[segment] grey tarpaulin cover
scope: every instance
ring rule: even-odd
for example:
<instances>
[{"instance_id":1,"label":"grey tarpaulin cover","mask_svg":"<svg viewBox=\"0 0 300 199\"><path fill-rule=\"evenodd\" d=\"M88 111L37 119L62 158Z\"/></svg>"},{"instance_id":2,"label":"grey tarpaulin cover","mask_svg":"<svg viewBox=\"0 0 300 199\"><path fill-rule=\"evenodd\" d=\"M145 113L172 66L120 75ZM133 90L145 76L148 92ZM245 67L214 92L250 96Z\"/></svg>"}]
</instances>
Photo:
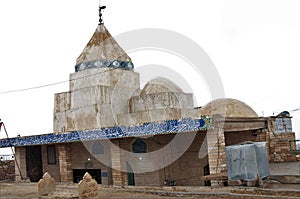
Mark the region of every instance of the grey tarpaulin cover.
<instances>
[{"instance_id":1,"label":"grey tarpaulin cover","mask_svg":"<svg viewBox=\"0 0 300 199\"><path fill-rule=\"evenodd\" d=\"M249 180L262 179L270 175L267 152L266 147L266 142L254 142L252 143L248 143L230 146L226 146L226 157L228 172L228 180Z\"/></svg>"}]
</instances>

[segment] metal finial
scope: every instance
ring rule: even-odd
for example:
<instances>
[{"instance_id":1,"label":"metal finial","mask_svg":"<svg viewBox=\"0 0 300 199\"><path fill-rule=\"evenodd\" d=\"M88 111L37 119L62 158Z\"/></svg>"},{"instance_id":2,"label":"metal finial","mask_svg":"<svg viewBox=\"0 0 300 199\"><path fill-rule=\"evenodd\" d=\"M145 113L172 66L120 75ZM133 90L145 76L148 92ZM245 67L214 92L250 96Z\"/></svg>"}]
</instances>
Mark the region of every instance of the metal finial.
<instances>
[{"instance_id":1,"label":"metal finial","mask_svg":"<svg viewBox=\"0 0 300 199\"><path fill-rule=\"evenodd\" d=\"M105 6L99 6L99 25L104 23L103 20L102 14L102 10L103 10L107 7Z\"/></svg>"}]
</instances>

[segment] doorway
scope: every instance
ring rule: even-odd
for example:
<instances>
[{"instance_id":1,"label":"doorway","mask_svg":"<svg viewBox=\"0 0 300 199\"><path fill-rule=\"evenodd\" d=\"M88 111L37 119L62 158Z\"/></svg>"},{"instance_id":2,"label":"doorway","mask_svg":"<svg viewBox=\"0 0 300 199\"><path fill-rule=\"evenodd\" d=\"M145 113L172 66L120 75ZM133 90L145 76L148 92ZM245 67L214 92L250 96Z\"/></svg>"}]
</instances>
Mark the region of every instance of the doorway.
<instances>
[{"instance_id":1,"label":"doorway","mask_svg":"<svg viewBox=\"0 0 300 199\"><path fill-rule=\"evenodd\" d=\"M131 167L128 163L126 163L127 171L128 186L135 186L135 182L134 175L133 171Z\"/></svg>"},{"instance_id":2,"label":"doorway","mask_svg":"<svg viewBox=\"0 0 300 199\"><path fill-rule=\"evenodd\" d=\"M203 172L204 176L209 175L210 175L210 171L209 164L207 164L203 169L204 171ZM211 186L211 181L209 180L205 180L204 183L205 186Z\"/></svg>"},{"instance_id":3,"label":"doorway","mask_svg":"<svg viewBox=\"0 0 300 199\"><path fill-rule=\"evenodd\" d=\"M32 182L37 182L42 178L43 174L42 161L41 150L41 146L26 146L26 168L27 176L30 180Z\"/></svg>"}]
</instances>

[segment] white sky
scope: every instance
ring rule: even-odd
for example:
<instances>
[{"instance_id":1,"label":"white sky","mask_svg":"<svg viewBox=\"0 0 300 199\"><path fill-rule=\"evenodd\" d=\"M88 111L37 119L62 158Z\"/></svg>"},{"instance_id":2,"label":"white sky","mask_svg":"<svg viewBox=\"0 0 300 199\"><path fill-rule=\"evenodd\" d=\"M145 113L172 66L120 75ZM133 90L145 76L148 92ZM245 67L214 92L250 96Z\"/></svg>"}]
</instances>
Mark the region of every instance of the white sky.
<instances>
[{"instance_id":1,"label":"white sky","mask_svg":"<svg viewBox=\"0 0 300 199\"><path fill-rule=\"evenodd\" d=\"M195 41L206 51L217 67L223 82L226 97L238 99L248 104L261 116L276 114L284 110L292 110L300 107L300 95L297 86L299 86L299 74L297 69L300 65L300 14L299 10L300 2L296 0L283 1L273 0L264 1L260 0L242 1L238 0L214 1L208 1L190 0L186 1L172 0L153 0L149 1L133 0L101 0L108 8L103 12L105 24L113 36L128 31L141 28L160 28L172 30L182 34ZM0 86L0 92L31 87L68 80L70 73L74 72L75 61L91 37L98 23L98 0L53 0L49 1L41 0L11 0L0 2L1 35L0 40L1 67ZM14 137L18 134L25 135L51 133L53 122L54 93L68 91L68 83L28 91L5 94L0 94L0 117L6 125L10 137ZM146 52L142 52L148 58L142 63L141 53L130 54L136 68L140 64L157 64L166 63L169 56L163 56L151 51L151 56ZM206 104L210 100L207 91L196 91L199 106ZM300 132L300 112L292 112L295 131ZM0 137L5 137L3 130Z\"/></svg>"}]
</instances>

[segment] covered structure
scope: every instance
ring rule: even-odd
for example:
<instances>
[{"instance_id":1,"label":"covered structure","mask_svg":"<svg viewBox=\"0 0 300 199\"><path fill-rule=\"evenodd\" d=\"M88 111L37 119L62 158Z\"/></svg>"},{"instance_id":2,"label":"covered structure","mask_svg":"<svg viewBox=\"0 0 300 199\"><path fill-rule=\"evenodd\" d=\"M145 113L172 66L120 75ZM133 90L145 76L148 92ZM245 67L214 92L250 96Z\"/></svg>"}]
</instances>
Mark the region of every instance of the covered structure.
<instances>
[{"instance_id":1,"label":"covered structure","mask_svg":"<svg viewBox=\"0 0 300 199\"><path fill-rule=\"evenodd\" d=\"M209 185L210 183L200 178L205 175L226 172L225 146L231 145L246 141L268 141L266 134L268 130L268 119L259 117L249 106L242 102L234 99L221 99L213 101L201 108L193 108L193 97L191 93L185 93L174 83L166 79L159 77L151 81L141 89L139 81L139 73L134 72L134 66L130 58L111 36L104 24L100 22L92 37L77 60L74 73L70 74L70 81L69 91L55 94L53 133L7 139L0 140L0 147L15 146L16 160L19 164L21 175L17 174L16 180L27 177L32 181L37 181L41 178L43 173L48 172L56 181L67 182L78 182L83 174L87 171L101 184L110 185L149 185L154 186L175 185Z\"/></svg>"}]
</instances>

